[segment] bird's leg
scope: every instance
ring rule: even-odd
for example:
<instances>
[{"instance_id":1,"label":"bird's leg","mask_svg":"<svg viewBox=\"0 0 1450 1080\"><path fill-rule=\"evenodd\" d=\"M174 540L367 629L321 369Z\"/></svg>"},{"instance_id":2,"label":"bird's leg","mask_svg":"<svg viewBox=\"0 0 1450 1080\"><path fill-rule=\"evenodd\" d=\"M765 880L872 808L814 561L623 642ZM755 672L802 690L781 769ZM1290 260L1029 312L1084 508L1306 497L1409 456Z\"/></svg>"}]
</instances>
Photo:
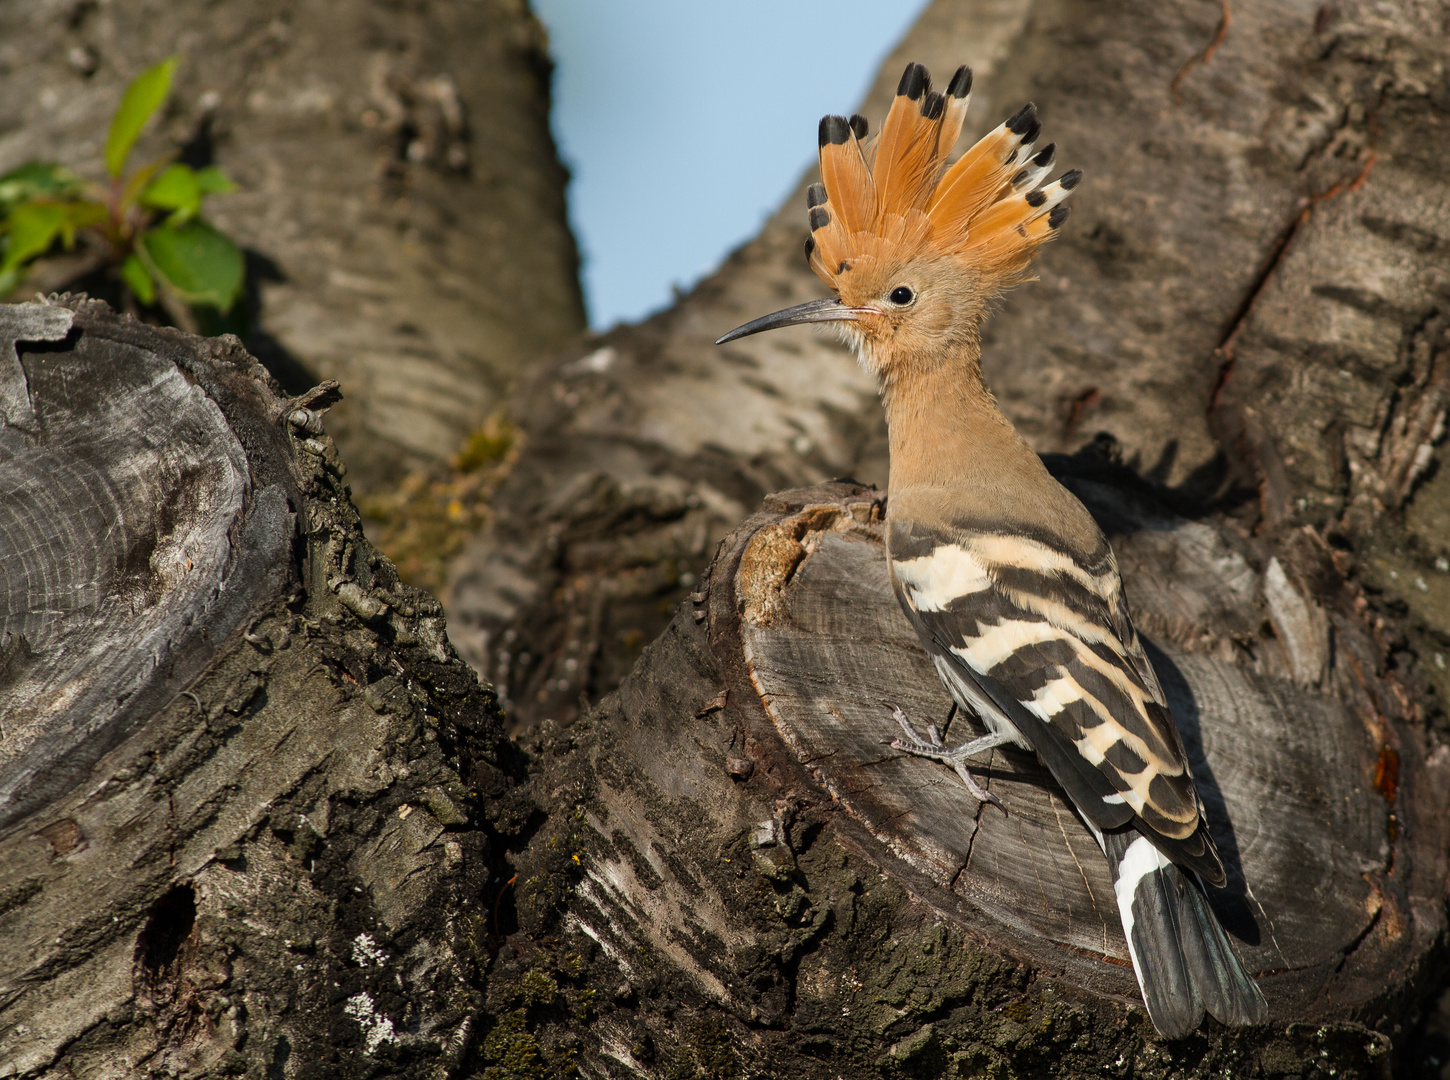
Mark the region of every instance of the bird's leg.
<instances>
[{"instance_id":1,"label":"bird's leg","mask_svg":"<svg viewBox=\"0 0 1450 1080\"><path fill-rule=\"evenodd\" d=\"M1011 741L1010 735L993 732L953 748L947 748L935 723L928 723L928 742L923 742L901 708L893 703L883 702L884 706L891 709L893 716L908 737L894 739L889 743L892 747L914 755L940 761L951 766L974 797L980 802L991 803L1006 812L1000 799L985 789L972 777L965 764L965 759Z\"/></svg>"}]
</instances>

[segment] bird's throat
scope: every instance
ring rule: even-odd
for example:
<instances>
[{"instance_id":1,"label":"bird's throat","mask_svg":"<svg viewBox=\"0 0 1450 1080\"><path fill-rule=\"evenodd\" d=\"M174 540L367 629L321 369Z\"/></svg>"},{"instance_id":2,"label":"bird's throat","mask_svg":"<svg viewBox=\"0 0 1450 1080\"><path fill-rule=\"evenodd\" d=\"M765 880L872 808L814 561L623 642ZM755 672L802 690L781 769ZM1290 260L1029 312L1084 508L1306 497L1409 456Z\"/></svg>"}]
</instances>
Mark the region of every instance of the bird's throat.
<instances>
[{"instance_id":1,"label":"bird's throat","mask_svg":"<svg viewBox=\"0 0 1450 1080\"><path fill-rule=\"evenodd\" d=\"M959 528L989 526L997 531L1049 538L1062 550L1083 552L1085 557L1098 559L1105 542L1097 525L1079 501L1051 477L1040 458L1003 413L981 379L975 352L938 364L919 367L891 381L882 393L889 427L890 470L887 518L895 522L914 523L947 536Z\"/></svg>"},{"instance_id":2,"label":"bird's throat","mask_svg":"<svg viewBox=\"0 0 1450 1080\"><path fill-rule=\"evenodd\" d=\"M1035 454L1003 413L982 381L976 352L939 363L906 369L889 381L882 395L889 432L891 494L909 487L959 486L982 468L994 471L1017 464L1038 463Z\"/></svg>"}]
</instances>

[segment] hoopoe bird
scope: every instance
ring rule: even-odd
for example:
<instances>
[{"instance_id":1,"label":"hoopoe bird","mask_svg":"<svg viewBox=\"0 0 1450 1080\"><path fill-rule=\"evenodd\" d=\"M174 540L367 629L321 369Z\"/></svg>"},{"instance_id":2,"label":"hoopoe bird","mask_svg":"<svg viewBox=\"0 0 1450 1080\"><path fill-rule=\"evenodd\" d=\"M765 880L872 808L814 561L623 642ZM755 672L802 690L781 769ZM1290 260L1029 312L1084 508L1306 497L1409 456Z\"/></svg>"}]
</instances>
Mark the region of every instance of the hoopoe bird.
<instances>
[{"instance_id":1,"label":"hoopoe bird","mask_svg":"<svg viewBox=\"0 0 1450 1080\"><path fill-rule=\"evenodd\" d=\"M718 344L779 327L819 322L837 327L878 382L888 423L890 464L885 543L895 594L957 707L981 720L987 734L949 748L933 724L923 740L899 709L893 711L905 734L893 747L950 765L978 800L1000 803L975 780L965 763L986 750L1010 743L1034 752L1061 786L1108 859L1129 953L1149 1016L1160 1035L1173 1040L1196 1030L1206 1011L1230 1026L1264 1023L1268 1012L1260 990L1244 970L1206 901L1203 882L1223 887L1226 876L1168 702L1132 624L1114 554L1086 507L1056 481L998 406L980 375L980 337L990 301L1023 278L1039 246L1054 237L1069 212L1064 202L1082 176L1076 169L1045 185L1055 146L1034 149L1041 126L1030 103L947 165L965 117L973 77L960 67L942 93L932 90L927 70L913 63L906 70L879 136L870 141L863 117L826 116L818 129L821 182L808 188L809 265L836 295L766 315L730 331Z\"/></svg>"}]
</instances>

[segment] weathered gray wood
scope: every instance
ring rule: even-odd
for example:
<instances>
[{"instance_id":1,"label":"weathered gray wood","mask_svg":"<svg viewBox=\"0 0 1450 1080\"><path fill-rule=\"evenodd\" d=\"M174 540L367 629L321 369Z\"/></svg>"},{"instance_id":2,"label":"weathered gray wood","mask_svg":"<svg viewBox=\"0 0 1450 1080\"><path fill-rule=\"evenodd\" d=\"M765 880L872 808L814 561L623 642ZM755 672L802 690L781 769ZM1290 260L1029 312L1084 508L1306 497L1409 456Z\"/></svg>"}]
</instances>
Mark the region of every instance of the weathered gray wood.
<instances>
[{"instance_id":1,"label":"weathered gray wood","mask_svg":"<svg viewBox=\"0 0 1450 1080\"><path fill-rule=\"evenodd\" d=\"M254 483L244 449L218 407L165 346L140 347L140 327L121 323L109 332L75 333L75 343L54 353L31 348L22 364L16 343L63 340L72 329L69 309L32 304L0 308L0 366L19 393L7 404L0 440L0 563L0 630L7 656L0 698L0 829L75 785L93 763L202 671L219 647L280 588L274 567L286 558L292 498L287 486Z\"/></svg>"},{"instance_id":2,"label":"weathered gray wood","mask_svg":"<svg viewBox=\"0 0 1450 1080\"><path fill-rule=\"evenodd\" d=\"M117 317L99 302L0 306L0 373L5 423L0 429L0 613L6 633L0 731L0 1076L301 1075L325 1062L333 1076L438 1076L461 1063L475 1027L478 937L467 907L486 888L496 853L473 822L485 798L507 818L510 782L491 762L500 721L492 701L448 648L438 602L405 586L363 538L320 414L337 395L328 385L289 401L235 339L206 340Z\"/></svg>"}]
</instances>

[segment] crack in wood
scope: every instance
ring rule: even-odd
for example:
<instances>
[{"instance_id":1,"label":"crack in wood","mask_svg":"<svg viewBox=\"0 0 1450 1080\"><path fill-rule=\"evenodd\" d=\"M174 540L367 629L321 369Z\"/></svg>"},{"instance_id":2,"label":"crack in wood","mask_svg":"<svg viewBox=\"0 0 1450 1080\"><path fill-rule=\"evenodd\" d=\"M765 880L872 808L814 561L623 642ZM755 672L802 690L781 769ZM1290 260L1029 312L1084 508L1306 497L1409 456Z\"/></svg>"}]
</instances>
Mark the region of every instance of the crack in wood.
<instances>
[{"instance_id":1,"label":"crack in wood","mask_svg":"<svg viewBox=\"0 0 1450 1080\"><path fill-rule=\"evenodd\" d=\"M1274 921L1254 893L1251 884L1245 879L1244 884L1246 893L1253 902L1258 910L1260 915L1268 925L1270 939L1286 970L1292 967L1277 939Z\"/></svg>"},{"instance_id":2,"label":"crack in wood","mask_svg":"<svg viewBox=\"0 0 1450 1080\"><path fill-rule=\"evenodd\" d=\"M1382 919L1385 905L1381 904L1375 911L1362 931L1342 949L1342 957L1334 970L1335 975L1341 972L1347 964L1352 956L1375 929Z\"/></svg>"},{"instance_id":3,"label":"crack in wood","mask_svg":"<svg viewBox=\"0 0 1450 1080\"><path fill-rule=\"evenodd\" d=\"M1083 881L1092 909L1102 925L1104 936L1104 950L1108 948L1107 935L1107 925L1098 908L1094 891L1086 872L1076 854L1075 849L1062 821L1058 798L1050 791L1048 797L1051 806L1065 845ZM1071 933L1071 913L1070 908L1067 915L1067 931Z\"/></svg>"},{"instance_id":4,"label":"crack in wood","mask_svg":"<svg viewBox=\"0 0 1450 1080\"><path fill-rule=\"evenodd\" d=\"M951 888L955 891L958 881L970 866L977 838L980 833L982 816L987 806L986 802L979 802L973 817L973 827L968 838L966 856L961 868L954 874ZM990 792L992 776L991 769L998 754L998 748L990 748L988 763L984 784L984 788ZM951 715L946 722L950 723Z\"/></svg>"},{"instance_id":5,"label":"crack in wood","mask_svg":"<svg viewBox=\"0 0 1450 1080\"><path fill-rule=\"evenodd\" d=\"M1346 192L1357 190L1365 183L1378 157L1372 152L1356 176L1302 199L1299 211L1275 241L1264 266L1251 285L1211 355L1218 363L1207 407L1211 427L1223 453L1234 466L1229 472L1249 471L1256 480L1261 520L1273 527L1283 523L1289 512L1292 486L1288 471L1266 422L1248 402L1224 401L1225 390L1233 379L1237 363L1236 343L1260 300L1283 263L1296 237L1311 219L1316 208Z\"/></svg>"},{"instance_id":6,"label":"crack in wood","mask_svg":"<svg viewBox=\"0 0 1450 1080\"><path fill-rule=\"evenodd\" d=\"M806 766L810 766L820 761L829 759L836 756L840 750L832 750L802 760L802 764Z\"/></svg>"},{"instance_id":7,"label":"crack in wood","mask_svg":"<svg viewBox=\"0 0 1450 1080\"><path fill-rule=\"evenodd\" d=\"M1264 290L1284 259L1293 240L1310 219L1316 206L1337 197L1344 192L1358 190L1366 181L1377 160L1377 153L1371 153L1358 174L1351 180L1338 182L1326 191L1308 196L1295 216L1274 243L1264 267L1250 286L1244 299L1236 310L1225 333L1214 350L1214 354L1222 359L1209 402L1210 412L1218 407L1223 390L1230 379L1236 358L1235 344Z\"/></svg>"},{"instance_id":8,"label":"crack in wood","mask_svg":"<svg viewBox=\"0 0 1450 1080\"><path fill-rule=\"evenodd\" d=\"M1182 104L1179 93L1182 82L1193 67L1210 63L1214 54L1225 38L1232 20L1232 16L1228 0L1221 0L1221 17L1213 37L1201 52L1189 58L1178 70L1171 82L1169 88L1176 108Z\"/></svg>"},{"instance_id":9,"label":"crack in wood","mask_svg":"<svg viewBox=\"0 0 1450 1080\"><path fill-rule=\"evenodd\" d=\"M902 753L898 754L887 755L879 758L864 760L858 763L858 767L874 766L887 763L905 760L912 756Z\"/></svg>"},{"instance_id":10,"label":"crack in wood","mask_svg":"<svg viewBox=\"0 0 1450 1080\"><path fill-rule=\"evenodd\" d=\"M1049 897L1042 879L1038 862L1035 856L1035 851L1029 843L1023 828L1022 820L1019 816L1016 820L1016 826L1023 851L1027 853L1029 863L1032 869L1042 896L1044 913L1050 914L1055 910L1051 898Z\"/></svg>"}]
</instances>

